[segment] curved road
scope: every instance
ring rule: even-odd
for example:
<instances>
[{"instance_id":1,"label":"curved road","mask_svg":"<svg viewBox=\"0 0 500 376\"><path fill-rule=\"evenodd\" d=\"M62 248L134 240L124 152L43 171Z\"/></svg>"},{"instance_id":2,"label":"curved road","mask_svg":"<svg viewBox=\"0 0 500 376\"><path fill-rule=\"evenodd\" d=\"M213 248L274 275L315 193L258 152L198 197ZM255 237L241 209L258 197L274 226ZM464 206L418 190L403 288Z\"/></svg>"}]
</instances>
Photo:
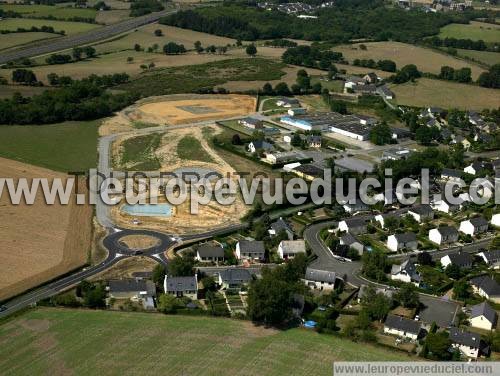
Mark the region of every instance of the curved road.
<instances>
[{"instance_id":1,"label":"curved road","mask_svg":"<svg viewBox=\"0 0 500 376\"><path fill-rule=\"evenodd\" d=\"M44 44L40 44L10 52L0 54L0 64L19 59L33 57L71 48L110 38L114 36L134 29L144 25L156 22L162 17L175 13L178 9L169 9L139 17L134 18L75 35L71 36L62 37Z\"/></svg>"}]
</instances>

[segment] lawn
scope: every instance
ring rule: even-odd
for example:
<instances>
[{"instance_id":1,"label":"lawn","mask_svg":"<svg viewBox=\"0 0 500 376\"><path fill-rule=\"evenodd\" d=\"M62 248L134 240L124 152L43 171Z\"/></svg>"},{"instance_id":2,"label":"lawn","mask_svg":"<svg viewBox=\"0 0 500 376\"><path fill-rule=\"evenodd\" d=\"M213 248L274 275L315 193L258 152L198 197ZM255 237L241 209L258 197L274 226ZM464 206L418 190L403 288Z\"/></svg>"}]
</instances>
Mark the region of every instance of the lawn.
<instances>
[{"instance_id":1,"label":"lawn","mask_svg":"<svg viewBox=\"0 0 500 376\"><path fill-rule=\"evenodd\" d=\"M40 27L45 25L53 27L55 31L65 31L66 35L70 35L85 32L89 30L94 29L100 27L99 25L87 23L52 20L39 19L17 18L13 18L11 19L7 19L0 21L0 30L17 30L17 28L22 28L29 29L33 26Z\"/></svg>"},{"instance_id":2,"label":"lawn","mask_svg":"<svg viewBox=\"0 0 500 376\"><path fill-rule=\"evenodd\" d=\"M179 142L177 146L177 153L179 158L185 160L208 162L216 163L213 159L203 148L199 140L192 136L184 136Z\"/></svg>"},{"instance_id":3,"label":"lawn","mask_svg":"<svg viewBox=\"0 0 500 376\"><path fill-rule=\"evenodd\" d=\"M162 135L164 134L156 133L152 133L126 139L120 146L121 147L120 164L122 168L137 170L147 170L151 171L160 169L160 163L154 152L160 147Z\"/></svg>"},{"instance_id":4,"label":"lawn","mask_svg":"<svg viewBox=\"0 0 500 376\"><path fill-rule=\"evenodd\" d=\"M439 106L447 109L451 108L470 109L480 110L486 108L498 108L498 94L497 90L470 85L456 83L454 82L421 78L415 83L410 82L400 85L392 85L391 90L396 94L396 101L398 104L422 107L429 106Z\"/></svg>"},{"instance_id":5,"label":"lawn","mask_svg":"<svg viewBox=\"0 0 500 376\"><path fill-rule=\"evenodd\" d=\"M78 17L91 19L95 18L97 11L90 8L86 9L80 8L44 5L31 5L9 4L1 4L0 9L7 11L11 11L22 14L25 17L32 17L36 18L47 17L52 17L56 19L63 20L69 19L73 17Z\"/></svg>"},{"instance_id":6,"label":"lawn","mask_svg":"<svg viewBox=\"0 0 500 376\"><path fill-rule=\"evenodd\" d=\"M224 60L202 64L171 68L156 69L150 72L145 73L135 80L129 83L122 85L117 88L135 92L139 92L144 96L197 92L203 89L212 88L230 81L266 81L279 80L285 73L281 70L284 68L284 64L260 58L242 58L236 59Z\"/></svg>"},{"instance_id":7,"label":"lawn","mask_svg":"<svg viewBox=\"0 0 500 376\"><path fill-rule=\"evenodd\" d=\"M68 122L51 125L0 126L0 156L43 167L58 171L84 171L90 168L95 168L97 161L97 141L98 135L97 131L100 121L89 121L87 122Z\"/></svg>"},{"instance_id":8,"label":"lawn","mask_svg":"<svg viewBox=\"0 0 500 376\"><path fill-rule=\"evenodd\" d=\"M474 21L471 21L470 24L450 24L442 28L438 36L441 38L454 38L461 39L484 40L482 41L492 43L500 41L500 25L497 25Z\"/></svg>"},{"instance_id":9,"label":"lawn","mask_svg":"<svg viewBox=\"0 0 500 376\"><path fill-rule=\"evenodd\" d=\"M386 59L393 60L396 64L398 69L402 68L404 65L415 64L420 71L439 74L441 66L450 66L454 68L458 68L467 67L471 68L473 78L476 78L485 70L475 64L458 59L446 54L437 52L433 50L404 43L387 41L389 42L384 42L362 43L366 46L366 50L359 49L360 44L338 46L333 49L336 51L342 52L352 65L353 59L372 59L376 61ZM363 69L369 71L368 67Z\"/></svg>"},{"instance_id":10,"label":"lawn","mask_svg":"<svg viewBox=\"0 0 500 376\"><path fill-rule=\"evenodd\" d=\"M250 322L220 318L192 316L170 316L154 314L40 308L28 312L1 325L0 369L6 374L45 374L61 372L79 374L154 374L174 376L179 375L268 375L332 375L332 361L374 361L378 360L403 361L413 359L401 353L328 335L321 335L305 329L278 331L253 326Z\"/></svg>"},{"instance_id":11,"label":"lawn","mask_svg":"<svg viewBox=\"0 0 500 376\"><path fill-rule=\"evenodd\" d=\"M497 52L481 51L470 50L458 49L458 55L468 57L485 64L489 66L500 63L500 53Z\"/></svg>"},{"instance_id":12,"label":"lawn","mask_svg":"<svg viewBox=\"0 0 500 376\"><path fill-rule=\"evenodd\" d=\"M327 89L332 92L342 93L344 88L344 81L340 80L329 80L331 81L320 80L320 77L316 76L312 76L314 77L311 77L311 84L314 84L318 82L322 85L322 87Z\"/></svg>"},{"instance_id":13,"label":"lawn","mask_svg":"<svg viewBox=\"0 0 500 376\"><path fill-rule=\"evenodd\" d=\"M25 33L18 33L2 34L0 38L0 50L2 50L18 46L35 41L40 40L59 37L59 35L51 33L37 32L27 32Z\"/></svg>"}]
</instances>

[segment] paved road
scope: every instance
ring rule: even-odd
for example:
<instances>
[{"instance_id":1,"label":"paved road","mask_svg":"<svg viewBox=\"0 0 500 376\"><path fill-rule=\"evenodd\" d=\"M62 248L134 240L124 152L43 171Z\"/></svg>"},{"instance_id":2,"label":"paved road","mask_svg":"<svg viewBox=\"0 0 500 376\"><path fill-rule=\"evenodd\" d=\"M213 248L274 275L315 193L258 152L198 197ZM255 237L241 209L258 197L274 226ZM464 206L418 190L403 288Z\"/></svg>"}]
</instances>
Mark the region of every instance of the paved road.
<instances>
[{"instance_id":1,"label":"paved road","mask_svg":"<svg viewBox=\"0 0 500 376\"><path fill-rule=\"evenodd\" d=\"M0 65L21 58L27 58L46 54L79 46L110 38L114 36L134 29L141 26L152 23L157 22L160 18L168 15L177 12L177 9L174 10L171 9L153 13L147 15L116 23L83 33L71 36L62 37L46 43L33 46L6 53L0 54Z\"/></svg>"}]
</instances>

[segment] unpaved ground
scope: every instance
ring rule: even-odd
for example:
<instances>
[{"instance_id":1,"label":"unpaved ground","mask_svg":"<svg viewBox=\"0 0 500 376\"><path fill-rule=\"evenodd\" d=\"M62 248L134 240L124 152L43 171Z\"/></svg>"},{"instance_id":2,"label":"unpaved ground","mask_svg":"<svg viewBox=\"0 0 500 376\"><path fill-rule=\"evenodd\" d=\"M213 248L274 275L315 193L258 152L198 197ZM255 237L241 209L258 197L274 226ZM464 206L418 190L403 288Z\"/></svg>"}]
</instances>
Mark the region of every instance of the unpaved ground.
<instances>
[{"instance_id":1,"label":"unpaved ground","mask_svg":"<svg viewBox=\"0 0 500 376\"><path fill-rule=\"evenodd\" d=\"M91 240L91 224L92 208L88 206L77 205L73 203L65 206L59 205L46 205L41 193L38 194L34 205L12 205L5 188L0 199L0 243L2 254L0 265L0 299L4 299L15 295L84 264L86 260ZM0 176L15 178L25 177L29 179L36 177L48 178L65 177L64 174L6 159L0 158Z\"/></svg>"},{"instance_id":2,"label":"unpaved ground","mask_svg":"<svg viewBox=\"0 0 500 376\"><path fill-rule=\"evenodd\" d=\"M120 241L124 243L131 249L145 249L150 248L159 244L159 239L150 236L144 235L129 235L129 236L122 237Z\"/></svg>"},{"instance_id":3,"label":"unpaved ground","mask_svg":"<svg viewBox=\"0 0 500 376\"><path fill-rule=\"evenodd\" d=\"M223 175L232 174L235 170L218 155L216 151L212 149L203 133L203 128L190 127L192 128L177 129L164 134L160 147L154 152L161 162L161 171L174 171L179 168L189 168L215 171ZM240 218L246 213L248 209L238 196L233 204L228 206L221 205L214 201L206 205L200 205L198 214L191 214L191 204L190 200L175 206L171 217L140 217L141 228L150 228L176 234L197 232L238 223ZM177 147L180 140L186 136L192 136L199 140L202 148L210 157L213 161L192 161L180 159L177 153ZM111 208L111 215L116 223L121 226L130 227L134 217L121 212L119 205ZM113 160L120 160L120 143L131 136L118 139L113 148ZM216 132L218 128L211 126L212 132ZM164 198L158 202L166 202Z\"/></svg>"},{"instance_id":4,"label":"unpaved ground","mask_svg":"<svg viewBox=\"0 0 500 376\"><path fill-rule=\"evenodd\" d=\"M149 258L141 256L137 256L135 257L127 258L118 262L110 268L101 273L94 276L89 280L94 281L98 281L116 279L134 278L134 273L139 272L148 272L152 271L157 264L156 262Z\"/></svg>"}]
</instances>

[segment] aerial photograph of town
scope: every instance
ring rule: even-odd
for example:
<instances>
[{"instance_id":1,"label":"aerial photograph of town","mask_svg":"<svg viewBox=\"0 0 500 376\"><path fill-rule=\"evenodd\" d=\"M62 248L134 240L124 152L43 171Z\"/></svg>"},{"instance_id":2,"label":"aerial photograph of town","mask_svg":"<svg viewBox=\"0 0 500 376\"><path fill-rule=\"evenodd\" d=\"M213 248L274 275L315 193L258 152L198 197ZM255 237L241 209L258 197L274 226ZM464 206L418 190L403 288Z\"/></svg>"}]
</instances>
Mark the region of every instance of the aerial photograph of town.
<instances>
[{"instance_id":1,"label":"aerial photograph of town","mask_svg":"<svg viewBox=\"0 0 500 376\"><path fill-rule=\"evenodd\" d=\"M493 0L0 0L0 375L324 376L329 375L500 375L500 2Z\"/></svg>"}]
</instances>

